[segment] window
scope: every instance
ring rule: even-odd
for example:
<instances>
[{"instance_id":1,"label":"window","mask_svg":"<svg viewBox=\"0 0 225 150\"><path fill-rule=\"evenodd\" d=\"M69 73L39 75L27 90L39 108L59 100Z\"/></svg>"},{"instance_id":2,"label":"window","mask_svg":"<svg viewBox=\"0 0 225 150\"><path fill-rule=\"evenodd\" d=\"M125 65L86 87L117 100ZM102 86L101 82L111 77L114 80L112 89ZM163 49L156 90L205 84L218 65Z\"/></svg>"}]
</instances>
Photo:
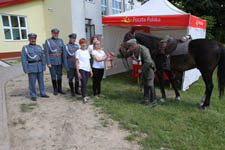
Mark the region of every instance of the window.
<instances>
[{"instance_id":1,"label":"window","mask_svg":"<svg viewBox=\"0 0 225 150\"><path fill-rule=\"evenodd\" d=\"M121 7L122 9L121 4L122 3L121 0L112 0L112 14L116 14L121 13Z\"/></svg>"},{"instance_id":2,"label":"window","mask_svg":"<svg viewBox=\"0 0 225 150\"><path fill-rule=\"evenodd\" d=\"M6 15L2 15L3 30L4 34L5 40L27 40L28 29L27 28L27 18L23 16Z\"/></svg>"},{"instance_id":3,"label":"window","mask_svg":"<svg viewBox=\"0 0 225 150\"><path fill-rule=\"evenodd\" d=\"M87 2L94 3L96 1L94 0L86 0Z\"/></svg>"},{"instance_id":4,"label":"window","mask_svg":"<svg viewBox=\"0 0 225 150\"><path fill-rule=\"evenodd\" d=\"M101 14L104 15L102 16L107 15L107 0L101 0Z\"/></svg>"},{"instance_id":5,"label":"window","mask_svg":"<svg viewBox=\"0 0 225 150\"><path fill-rule=\"evenodd\" d=\"M92 20L91 19L87 19L86 17L85 21L85 25L86 35L86 39L88 39L88 44L90 44L90 41L93 36L94 38L95 32L95 26L96 25L92 24Z\"/></svg>"}]
</instances>

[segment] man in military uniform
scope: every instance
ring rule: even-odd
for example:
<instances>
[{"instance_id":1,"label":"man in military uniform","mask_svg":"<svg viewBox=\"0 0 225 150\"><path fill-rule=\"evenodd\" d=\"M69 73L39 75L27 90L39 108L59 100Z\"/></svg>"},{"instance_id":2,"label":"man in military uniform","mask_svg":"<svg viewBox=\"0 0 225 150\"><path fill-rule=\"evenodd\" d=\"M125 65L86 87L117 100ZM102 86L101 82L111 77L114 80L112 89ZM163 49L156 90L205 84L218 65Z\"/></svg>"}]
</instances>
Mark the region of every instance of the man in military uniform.
<instances>
[{"instance_id":1,"label":"man in military uniform","mask_svg":"<svg viewBox=\"0 0 225 150\"><path fill-rule=\"evenodd\" d=\"M64 66L67 71L67 76L69 84L71 91L71 95L74 96L75 96L75 93L79 95L80 95L79 88L79 79L76 71L76 67L75 63L76 59L75 56L76 52L79 48L80 47L76 44L75 43L77 35L73 33L69 35L69 42L68 44L64 46L63 54L64 62ZM73 79L75 76L75 90L74 92Z\"/></svg>"},{"instance_id":2,"label":"man in military uniform","mask_svg":"<svg viewBox=\"0 0 225 150\"><path fill-rule=\"evenodd\" d=\"M37 35L33 33L30 33L29 35L28 33L29 43L30 44L23 46L22 51L21 57L23 70L28 76L29 80L29 88L31 99L32 101L36 101L36 96L37 98L36 91L36 80L38 80L39 87L40 91L40 96L44 98L48 98L49 96L46 95L45 87L44 86L43 71L47 70L46 69L44 58L43 54L42 49L39 45L36 45L36 41Z\"/></svg>"},{"instance_id":3,"label":"man in military uniform","mask_svg":"<svg viewBox=\"0 0 225 150\"><path fill-rule=\"evenodd\" d=\"M62 55L63 51L64 43L62 39L58 38L59 32L59 30L55 28L51 30L52 37L46 40L45 43L45 49L47 65L50 70L50 71L52 82L53 87L54 91L54 95L57 95L58 93L62 94L66 94L62 91L62 65L63 57Z\"/></svg>"},{"instance_id":4,"label":"man in military uniform","mask_svg":"<svg viewBox=\"0 0 225 150\"><path fill-rule=\"evenodd\" d=\"M149 107L151 108L157 105L157 103L154 85L154 70L155 66L154 62L151 57L149 50L145 46L138 44L137 43L136 39L130 39L132 40L128 40L127 43L126 43L129 50L129 51L123 54L124 55L119 54L119 55L112 53L113 56L117 56L119 58L125 58L133 56L135 57L137 61L139 61L141 65L141 69L139 71L142 75L142 82L144 85L144 99L139 103L144 103L145 101L150 99L150 102Z\"/></svg>"}]
</instances>

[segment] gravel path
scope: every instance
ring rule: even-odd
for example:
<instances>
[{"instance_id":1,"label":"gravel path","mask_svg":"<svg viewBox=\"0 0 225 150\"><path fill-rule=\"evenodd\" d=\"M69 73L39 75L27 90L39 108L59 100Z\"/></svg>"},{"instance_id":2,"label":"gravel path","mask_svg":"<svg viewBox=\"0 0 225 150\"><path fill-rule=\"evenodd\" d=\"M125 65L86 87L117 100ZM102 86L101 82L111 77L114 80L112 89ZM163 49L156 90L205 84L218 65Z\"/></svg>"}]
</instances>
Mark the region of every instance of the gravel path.
<instances>
[{"instance_id":1,"label":"gravel path","mask_svg":"<svg viewBox=\"0 0 225 150\"><path fill-rule=\"evenodd\" d=\"M50 97L49 99L45 99L38 97L38 101L34 103L29 100L28 85L27 76L23 75L7 82L6 89L8 120L11 150L137 150L141 148L135 143L131 143L123 139L130 134L129 133L119 128L118 123L110 119L94 106L91 103L87 104L82 104L80 98L71 98L68 87L65 75L63 77L63 89L68 93L62 97L62 95L54 96L52 93L52 87L49 72L45 71L45 84L47 93ZM15 70L16 74L20 71ZM36 93L40 93L38 89Z\"/></svg>"},{"instance_id":2,"label":"gravel path","mask_svg":"<svg viewBox=\"0 0 225 150\"><path fill-rule=\"evenodd\" d=\"M9 150L9 145L8 128L7 113L5 97L5 85L8 80L13 79L23 74L21 66L21 64L15 64L17 65L13 65L10 67L4 67L0 66L0 108L1 106L0 111L0 150Z\"/></svg>"}]
</instances>

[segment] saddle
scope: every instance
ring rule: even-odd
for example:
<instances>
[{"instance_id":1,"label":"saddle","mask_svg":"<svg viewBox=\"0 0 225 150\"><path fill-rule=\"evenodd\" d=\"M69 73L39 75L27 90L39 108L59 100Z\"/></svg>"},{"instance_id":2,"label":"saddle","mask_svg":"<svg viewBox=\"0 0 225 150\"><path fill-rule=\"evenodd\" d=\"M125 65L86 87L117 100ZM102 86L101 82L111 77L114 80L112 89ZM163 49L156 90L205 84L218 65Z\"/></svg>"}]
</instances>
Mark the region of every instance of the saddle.
<instances>
[{"instance_id":1,"label":"saddle","mask_svg":"<svg viewBox=\"0 0 225 150\"><path fill-rule=\"evenodd\" d=\"M188 54L188 46L191 40L191 36L189 34L188 36L184 36L180 39L176 39L172 37L171 36L167 43L167 48L165 50L165 54L173 56L180 55L184 55Z\"/></svg>"}]
</instances>

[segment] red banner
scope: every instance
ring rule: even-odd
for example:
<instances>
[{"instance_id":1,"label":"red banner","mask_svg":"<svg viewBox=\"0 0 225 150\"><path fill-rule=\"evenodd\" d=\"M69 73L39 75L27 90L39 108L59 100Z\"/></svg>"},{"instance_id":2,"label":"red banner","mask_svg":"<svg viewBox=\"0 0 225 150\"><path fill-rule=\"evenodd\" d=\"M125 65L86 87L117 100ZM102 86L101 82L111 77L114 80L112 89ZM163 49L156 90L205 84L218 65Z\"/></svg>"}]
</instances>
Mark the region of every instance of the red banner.
<instances>
[{"instance_id":1,"label":"red banner","mask_svg":"<svg viewBox=\"0 0 225 150\"><path fill-rule=\"evenodd\" d=\"M206 28L206 21L194 16L192 16L189 14L186 14L182 15L169 15L151 16L103 16L102 20L103 24L116 25L134 25L153 26L179 26L183 27L192 26L202 28ZM194 25L194 21L196 21L198 22L198 26L196 22L195 23Z\"/></svg>"}]
</instances>

